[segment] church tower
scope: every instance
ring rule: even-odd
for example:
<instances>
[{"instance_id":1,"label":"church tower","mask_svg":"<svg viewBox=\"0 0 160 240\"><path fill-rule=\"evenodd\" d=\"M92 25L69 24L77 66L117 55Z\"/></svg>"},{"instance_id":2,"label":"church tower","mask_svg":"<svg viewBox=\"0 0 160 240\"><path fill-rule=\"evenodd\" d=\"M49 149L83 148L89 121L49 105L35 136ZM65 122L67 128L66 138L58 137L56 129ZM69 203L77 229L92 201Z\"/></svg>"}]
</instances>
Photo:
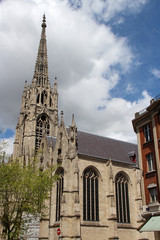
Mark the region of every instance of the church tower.
<instances>
[{"instance_id":1,"label":"church tower","mask_svg":"<svg viewBox=\"0 0 160 240\"><path fill-rule=\"evenodd\" d=\"M13 157L14 159L24 156L25 160L27 156L30 157L34 155L35 151L38 151L41 142L42 136L44 133L49 136L55 137L57 135L58 123L58 98L56 78L55 79L54 88L53 90L49 81L48 72L47 44L46 39L46 22L45 15L43 15L41 38L40 40L33 78L31 84L27 86L27 81L25 82L25 86L23 92L22 98L21 109L18 121L16 128L15 140L14 144Z\"/></svg>"}]
</instances>

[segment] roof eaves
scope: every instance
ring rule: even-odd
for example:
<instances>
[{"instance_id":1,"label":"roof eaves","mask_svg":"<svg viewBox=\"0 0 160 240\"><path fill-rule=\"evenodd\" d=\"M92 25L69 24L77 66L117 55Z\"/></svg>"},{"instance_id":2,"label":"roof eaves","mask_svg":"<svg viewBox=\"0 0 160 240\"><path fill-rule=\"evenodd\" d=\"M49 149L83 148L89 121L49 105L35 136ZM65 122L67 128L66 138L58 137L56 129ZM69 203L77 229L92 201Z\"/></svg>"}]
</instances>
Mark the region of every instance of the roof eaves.
<instances>
[{"instance_id":1,"label":"roof eaves","mask_svg":"<svg viewBox=\"0 0 160 240\"><path fill-rule=\"evenodd\" d=\"M87 157L97 159L104 161L108 161L110 159L108 158L100 157L88 154L78 152L78 155Z\"/></svg>"},{"instance_id":2,"label":"roof eaves","mask_svg":"<svg viewBox=\"0 0 160 240\"><path fill-rule=\"evenodd\" d=\"M106 161L111 160L111 161L120 163L129 165L133 165L133 167L136 163L129 162L125 162L123 161L110 158L99 157L97 156L87 154L78 152L78 155L90 158L93 158L99 160L97 159L104 161Z\"/></svg>"}]
</instances>

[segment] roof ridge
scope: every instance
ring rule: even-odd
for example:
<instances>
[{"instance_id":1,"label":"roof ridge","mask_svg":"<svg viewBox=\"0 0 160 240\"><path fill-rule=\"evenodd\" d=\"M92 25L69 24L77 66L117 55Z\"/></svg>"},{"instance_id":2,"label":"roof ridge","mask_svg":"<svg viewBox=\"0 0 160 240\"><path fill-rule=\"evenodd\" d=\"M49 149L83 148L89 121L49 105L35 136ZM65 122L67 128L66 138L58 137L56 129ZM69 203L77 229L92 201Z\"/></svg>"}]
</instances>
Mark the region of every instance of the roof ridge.
<instances>
[{"instance_id":1,"label":"roof ridge","mask_svg":"<svg viewBox=\"0 0 160 240\"><path fill-rule=\"evenodd\" d=\"M109 139L113 141L115 141L119 142L117 141L129 144L132 144L136 146L138 145L136 143L132 143L127 141L117 139L109 137L102 136L94 133L94 134L89 132L81 131L83 130L79 130L76 132L80 132L88 134L94 136L106 139Z\"/></svg>"}]
</instances>

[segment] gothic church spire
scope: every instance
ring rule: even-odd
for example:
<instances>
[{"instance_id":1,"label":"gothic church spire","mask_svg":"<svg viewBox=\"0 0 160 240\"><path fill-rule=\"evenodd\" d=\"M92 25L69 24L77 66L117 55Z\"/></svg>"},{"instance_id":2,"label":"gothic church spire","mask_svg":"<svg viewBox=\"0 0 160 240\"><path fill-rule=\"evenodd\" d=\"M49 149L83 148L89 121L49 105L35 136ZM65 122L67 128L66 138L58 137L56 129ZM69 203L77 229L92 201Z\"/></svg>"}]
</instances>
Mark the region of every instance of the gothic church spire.
<instances>
[{"instance_id":1,"label":"gothic church spire","mask_svg":"<svg viewBox=\"0 0 160 240\"><path fill-rule=\"evenodd\" d=\"M48 65L47 50L46 33L46 21L45 14L43 15L42 26L41 24L42 28L41 37L39 45L38 53L35 68L34 75L34 79L36 79L36 82L38 85L43 87L48 85Z\"/></svg>"},{"instance_id":2,"label":"gothic church spire","mask_svg":"<svg viewBox=\"0 0 160 240\"><path fill-rule=\"evenodd\" d=\"M46 20L45 15L43 15L41 36L40 40L34 74L31 84L27 86L27 82L25 85L22 97L21 111L19 117L16 129L16 134L14 146L13 157L15 159L24 156L24 157L29 156L29 157L33 156L35 152L39 149L44 132L47 136L55 137L57 136L58 128L58 99L57 84L56 79L54 85L54 92L48 79L48 64L47 53L46 30Z\"/></svg>"}]
</instances>

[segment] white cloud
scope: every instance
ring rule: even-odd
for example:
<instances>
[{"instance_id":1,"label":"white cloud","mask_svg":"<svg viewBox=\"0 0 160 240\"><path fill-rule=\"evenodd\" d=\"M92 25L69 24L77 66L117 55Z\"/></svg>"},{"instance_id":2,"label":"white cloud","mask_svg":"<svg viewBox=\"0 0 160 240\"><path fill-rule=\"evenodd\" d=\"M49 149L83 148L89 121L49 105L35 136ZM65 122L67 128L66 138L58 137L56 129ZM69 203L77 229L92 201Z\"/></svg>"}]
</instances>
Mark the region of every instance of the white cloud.
<instances>
[{"instance_id":1,"label":"white cloud","mask_svg":"<svg viewBox=\"0 0 160 240\"><path fill-rule=\"evenodd\" d=\"M132 87L131 83L128 83L127 86L126 91L132 93L134 92L134 88Z\"/></svg>"},{"instance_id":2,"label":"white cloud","mask_svg":"<svg viewBox=\"0 0 160 240\"><path fill-rule=\"evenodd\" d=\"M7 155L11 156L11 155L13 152L13 145L15 136L14 136L10 138L4 138L0 139L2 141L0 141L2 145L3 141L5 144L4 143L4 148L2 149L2 153L4 151Z\"/></svg>"},{"instance_id":3,"label":"white cloud","mask_svg":"<svg viewBox=\"0 0 160 240\"><path fill-rule=\"evenodd\" d=\"M72 108L68 107L67 102L64 108L65 110L65 114L64 118L66 119L66 114L68 120L70 116L70 125L71 123L71 113L76 113L75 114L75 120L77 124L79 130L84 130L88 132L93 132L97 134L109 137L126 141L136 142L136 135L133 130L132 123L132 119L134 119L135 113L140 111L146 107L149 103L151 98L146 91L143 92L141 98L135 102L131 102L121 98L114 98L103 100L102 98L101 102L102 109L97 112L98 107L96 101L96 94L91 87L88 98L91 100L86 99L82 94L83 104L78 104L78 96L77 98L77 102L73 100L76 98L76 94L69 94L69 99L70 105L68 105L73 107ZM67 97L68 91L65 96ZM97 93L99 90L97 88ZM74 112L73 111L74 108Z\"/></svg>"},{"instance_id":4,"label":"white cloud","mask_svg":"<svg viewBox=\"0 0 160 240\"><path fill-rule=\"evenodd\" d=\"M152 70L151 68L151 73L155 78L160 79L160 69L154 68Z\"/></svg>"},{"instance_id":5,"label":"white cloud","mask_svg":"<svg viewBox=\"0 0 160 240\"><path fill-rule=\"evenodd\" d=\"M0 50L1 54L0 63L1 80L0 97L0 103L1 113L0 126L14 129L16 124L20 108L20 102L25 79L30 83L33 76L34 69L40 36L40 26L43 13L45 12L47 20L47 31L48 53L49 70L50 80L53 83L54 76L58 76L59 106L59 110L64 110L66 125L70 124L71 114L75 112L75 118L77 123L78 129L84 130L107 136L119 138L132 141L135 137L131 124L132 119L135 111L148 104L149 98L148 93L143 93L143 98L133 103L122 98L112 98L110 91L120 82L121 76L131 69L134 59L134 55L126 37L119 37L114 34L109 26L97 23L93 18L94 13L99 14L103 12L102 17L106 20L113 18L116 13L123 12L129 9L130 12L138 11L146 2L145 0L135 0L129 5L127 0L108 1L90 0L83 1L82 8L76 11L69 7L68 1L34 0L30 1L14 0L6 0L0 3L0 37L1 41ZM103 106L99 112L99 106Z\"/></svg>"},{"instance_id":6,"label":"white cloud","mask_svg":"<svg viewBox=\"0 0 160 240\"><path fill-rule=\"evenodd\" d=\"M101 1L93 0L89 0L87 1L83 1L83 9L88 13L93 16L96 14L99 19L101 20L108 21L115 17L118 14L124 13L123 14L127 13L127 14L131 13L131 14L135 13L140 12L142 8L148 1L149 0L131 0L133 1L127 0L107 0Z\"/></svg>"}]
</instances>

